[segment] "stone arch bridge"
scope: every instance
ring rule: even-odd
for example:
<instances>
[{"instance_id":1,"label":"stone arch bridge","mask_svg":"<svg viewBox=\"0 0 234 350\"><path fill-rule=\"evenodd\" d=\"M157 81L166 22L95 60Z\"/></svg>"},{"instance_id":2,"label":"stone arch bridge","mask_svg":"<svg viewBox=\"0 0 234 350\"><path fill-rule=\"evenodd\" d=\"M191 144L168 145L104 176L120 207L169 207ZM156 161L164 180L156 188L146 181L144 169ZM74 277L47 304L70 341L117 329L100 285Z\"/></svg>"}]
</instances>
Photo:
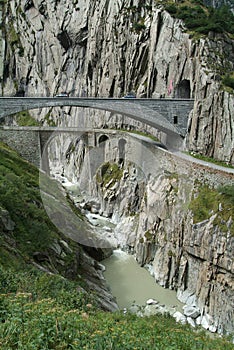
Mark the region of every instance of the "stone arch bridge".
<instances>
[{"instance_id":1,"label":"stone arch bridge","mask_svg":"<svg viewBox=\"0 0 234 350\"><path fill-rule=\"evenodd\" d=\"M118 158L124 158L125 148L127 141L134 137L140 139L140 142L146 142L158 146L162 146L160 142L157 142L143 136L124 131L104 129L94 129L92 130L76 128L36 127L2 126L0 129L0 140L16 151L25 159L39 168L46 171L48 174L50 171L48 157L48 147L53 140L62 136L63 141L69 139L69 143L74 144L81 139L84 140L87 147L93 150L102 148L105 143L111 139L112 141L116 142L115 146L118 151ZM100 149L98 156L93 158L92 162L104 162L104 158L100 157ZM68 152L69 146L67 145L59 144L64 154Z\"/></svg>"},{"instance_id":2,"label":"stone arch bridge","mask_svg":"<svg viewBox=\"0 0 234 350\"><path fill-rule=\"evenodd\" d=\"M190 99L142 99L94 98L56 97L45 97L41 98L31 97L0 97L0 120L9 115L22 111L47 107L62 107L66 106L99 109L109 111L127 116L143 123L149 125L162 132L166 135L166 144L168 148L179 148L183 141L182 137L186 134L189 113L192 110L194 101ZM38 166L40 163L40 158L44 150L44 146L50 137L52 133L57 132L63 133L68 132L73 133L80 132L80 130L73 128L37 127L39 128L21 127L2 127L0 131L0 140L6 143L14 149L18 150L20 154Z\"/></svg>"},{"instance_id":3,"label":"stone arch bridge","mask_svg":"<svg viewBox=\"0 0 234 350\"><path fill-rule=\"evenodd\" d=\"M168 98L156 99L135 98L131 99L127 98L89 98L67 97L0 97L0 119L12 114L25 110L40 109L46 107L61 107L66 106L99 109L125 115L149 125L167 134L178 134L182 136L185 136L187 128L188 117L190 112L193 108L194 100L190 99L172 99Z\"/></svg>"}]
</instances>

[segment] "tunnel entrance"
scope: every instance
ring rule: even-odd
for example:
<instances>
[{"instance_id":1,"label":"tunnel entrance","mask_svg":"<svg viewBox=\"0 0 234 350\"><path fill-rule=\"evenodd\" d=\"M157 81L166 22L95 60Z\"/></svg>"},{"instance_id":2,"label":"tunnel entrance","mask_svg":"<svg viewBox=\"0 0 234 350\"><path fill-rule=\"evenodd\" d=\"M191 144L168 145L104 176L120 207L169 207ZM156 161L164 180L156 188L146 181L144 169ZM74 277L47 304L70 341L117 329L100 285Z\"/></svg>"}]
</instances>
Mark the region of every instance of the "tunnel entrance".
<instances>
[{"instance_id":1,"label":"tunnel entrance","mask_svg":"<svg viewBox=\"0 0 234 350\"><path fill-rule=\"evenodd\" d=\"M176 86L175 93L175 97L178 98L190 98L191 90L190 85L190 81L185 79L184 79Z\"/></svg>"}]
</instances>

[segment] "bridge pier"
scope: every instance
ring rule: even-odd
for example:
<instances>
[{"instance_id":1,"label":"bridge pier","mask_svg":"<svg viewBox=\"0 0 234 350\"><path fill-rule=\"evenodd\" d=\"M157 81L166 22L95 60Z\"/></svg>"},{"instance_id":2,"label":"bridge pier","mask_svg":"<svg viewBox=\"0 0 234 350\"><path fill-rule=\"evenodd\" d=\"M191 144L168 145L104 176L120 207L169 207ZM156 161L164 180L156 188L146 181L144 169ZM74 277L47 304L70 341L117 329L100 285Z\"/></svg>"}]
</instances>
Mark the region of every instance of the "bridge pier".
<instances>
[{"instance_id":1,"label":"bridge pier","mask_svg":"<svg viewBox=\"0 0 234 350\"><path fill-rule=\"evenodd\" d=\"M101 147L100 139L103 135L110 134L116 134L116 131L99 130L101 131L93 130L79 130L66 128L64 129L59 129L51 127L28 127L8 126L0 127L0 141L6 144L11 148L17 152L20 156L36 166L36 167L40 168L49 173L49 155L48 148L50 141L55 137L68 134L73 136L75 140L82 137L87 145L90 149L94 149L97 147ZM100 158L100 151L99 156Z\"/></svg>"}]
</instances>

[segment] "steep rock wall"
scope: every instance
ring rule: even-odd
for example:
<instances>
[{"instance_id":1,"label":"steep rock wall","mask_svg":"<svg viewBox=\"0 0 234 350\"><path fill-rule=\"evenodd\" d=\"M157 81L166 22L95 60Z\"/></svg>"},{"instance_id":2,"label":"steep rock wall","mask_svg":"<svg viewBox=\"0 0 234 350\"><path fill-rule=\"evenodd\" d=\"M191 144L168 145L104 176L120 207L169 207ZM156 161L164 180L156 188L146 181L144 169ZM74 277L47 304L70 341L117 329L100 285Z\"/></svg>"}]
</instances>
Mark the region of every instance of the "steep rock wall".
<instances>
[{"instance_id":1,"label":"steep rock wall","mask_svg":"<svg viewBox=\"0 0 234 350\"><path fill-rule=\"evenodd\" d=\"M226 36L210 35L208 39L191 40L190 36L184 31L183 23L179 20L174 19L152 0L145 1L135 0L119 0L112 2L105 0L74 1L36 0L30 1L18 0L8 2L5 21L7 41L4 72L4 95L11 95L15 93L33 96L54 94L66 90L77 96L121 96L132 89L136 91L138 96L157 97L195 97L195 107L189 119L187 145L189 149L234 164L233 123L233 95L220 91L220 71L233 71L233 41ZM50 113L52 119L56 120L61 112ZM77 109L69 109L69 115L77 115Z\"/></svg>"},{"instance_id":2,"label":"steep rock wall","mask_svg":"<svg viewBox=\"0 0 234 350\"><path fill-rule=\"evenodd\" d=\"M213 332L226 333L232 333L234 328L233 319L233 295L234 291L233 276L233 257L234 241L232 225L232 219L224 220L220 224L216 219L222 211L221 203L213 212L208 212L206 220L195 222L190 205L194 193L198 193L201 186L219 187L220 185L233 184L233 176L193 165L166 152L156 148L140 139L122 133L112 138L99 134L95 147L90 148L85 139L66 139L66 148L64 141L60 147L61 140L51 144L50 164L52 169L63 174L72 181L79 184L85 198L86 205L81 207L111 218L116 225L114 235L120 246L134 253L139 264L143 265L149 264L156 281L165 287L177 290L178 298L189 305L195 305L199 307L200 316L196 318L196 323Z\"/></svg>"}]
</instances>

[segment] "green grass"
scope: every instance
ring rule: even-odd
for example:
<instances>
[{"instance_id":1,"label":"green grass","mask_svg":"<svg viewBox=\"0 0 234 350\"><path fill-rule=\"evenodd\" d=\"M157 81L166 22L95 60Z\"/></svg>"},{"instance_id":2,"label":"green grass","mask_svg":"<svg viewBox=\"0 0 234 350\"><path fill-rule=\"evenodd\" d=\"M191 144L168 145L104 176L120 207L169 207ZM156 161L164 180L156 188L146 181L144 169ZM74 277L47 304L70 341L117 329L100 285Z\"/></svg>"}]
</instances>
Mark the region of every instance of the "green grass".
<instances>
[{"instance_id":1,"label":"green grass","mask_svg":"<svg viewBox=\"0 0 234 350\"><path fill-rule=\"evenodd\" d=\"M79 249L79 245L66 237L57 228L51 221L47 214L42 201L39 186L39 173L38 169L24 160L16 153L0 142L0 213L8 213L9 218L15 227L9 231L4 226L0 219L0 265L18 268L18 266L33 262L35 252L40 252L52 258L44 261L42 265L52 271L63 274L70 269L70 265L76 265L77 258L76 253ZM69 258L61 264L59 258L51 247L62 239L66 239L72 251L69 255ZM57 209L55 196L58 191L55 181L50 181L48 189L52 204L51 207L55 212L61 210L61 206ZM67 201L67 205L72 204ZM77 220L82 221L77 216ZM66 201L65 196L62 200Z\"/></svg>"},{"instance_id":2,"label":"green grass","mask_svg":"<svg viewBox=\"0 0 234 350\"><path fill-rule=\"evenodd\" d=\"M75 349L104 350L108 349L123 350L155 350L159 349L172 350L202 349L207 350L233 349L233 345L225 339L212 339L203 332L196 332L189 327L179 324L169 315L159 315L142 318L129 314L125 315L121 312L109 313L98 310L92 297L82 291L77 291L75 285L57 276L50 276L34 270L16 275L11 271L0 270L0 278L1 282L0 295L0 350L20 349L29 350L53 349L57 350L68 349Z\"/></svg>"},{"instance_id":3,"label":"green grass","mask_svg":"<svg viewBox=\"0 0 234 350\"><path fill-rule=\"evenodd\" d=\"M191 152L184 152L186 153L193 157L197 159L204 160L202 161L208 162L221 166L228 168L234 168L234 166L231 165L224 162L225 161L220 161L214 158L208 157L197 153Z\"/></svg>"},{"instance_id":4,"label":"green grass","mask_svg":"<svg viewBox=\"0 0 234 350\"><path fill-rule=\"evenodd\" d=\"M223 232L227 232L230 230L231 234L234 235L234 226L233 222L228 228L227 223L230 218L234 219L234 185L232 186L225 186L218 189L213 189L206 186L199 186L192 199L190 203L189 208L193 212L193 216L194 224L210 218L212 215L217 214L214 224L219 226ZM221 212L219 209L219 205L221 203L222 208Z\"/></svg>"},{"instance_id":5,"label":"green grass","mask_svg":"<svg viewBox=\"0 0 234 350\"><path fill-rule=\"evenodd\" d=\"M39 126L40 124L39 122L30 115L29 111L21 111L23 112L18 112L15 117L16 119L17 124L20 126Z\"/></svg>"},{"instance_id":6,"label":"green grass","mask_svg":"<svg viewBox=\"0 0 234 350\"><path fill-rule=\"evenodd\" d=\"M0 205L10 213L11 219L15 224L13 236L15 243L15 248L30 257L34 251L42 250L46 249L56 235L56 230L51 223L42 205L39 189L39 174L37 169L19 157L17 153L10 150L2 144L0 144ZM0 256L0 263L2 258L2 254ZM2 246L0 250L2 252Z\"/></svg>"}]
</instances>

